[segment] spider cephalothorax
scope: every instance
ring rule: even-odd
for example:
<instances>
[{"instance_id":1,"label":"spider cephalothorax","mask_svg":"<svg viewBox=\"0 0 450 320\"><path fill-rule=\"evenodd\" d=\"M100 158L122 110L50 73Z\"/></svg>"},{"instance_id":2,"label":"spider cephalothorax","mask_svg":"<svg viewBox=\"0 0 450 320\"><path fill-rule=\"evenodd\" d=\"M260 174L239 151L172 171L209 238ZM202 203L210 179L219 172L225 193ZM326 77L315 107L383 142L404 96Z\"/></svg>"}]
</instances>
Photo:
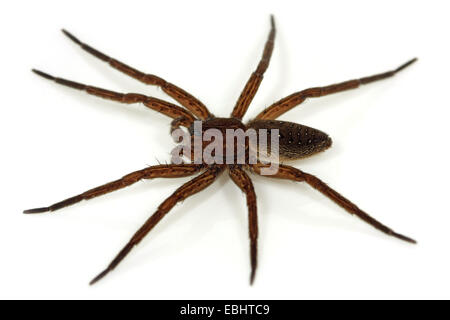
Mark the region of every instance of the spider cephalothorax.
<instances>
[{"instance_id":1,"label":"spider cephalothorax","mask_svg":"<svg viewBox=\"0 0 450 320\"><path fill-rule=\"evenodd\" d=\"M275 24L272 16L271 29L260 62L246 84L229 118L217 118L211 114L204 104L186 91L155 75L143 73L114 59L83 43L63 29L64 34L87 52L108 63L114 68L146 84L158 86L182 106L176 105L156 98L134 93L119 93L55 77L37 70L32 71L45 78L75 89L82 90L90 94L124 103L140 103L173 119L171 126L171 133L180 127L186 127L190 133L195 136L194 122L200 121L203 129L215 129L222 131L229 129L278 129L279 155L281 160L289 160L303 158L324 150L331 146L331 139L321 131L291 122L276 121L278 117L309 98L323 96L359 87L361 85L390 77L417 60L413 59L391 71L327 86L311 88L294 93L276 102L264 110L246 125L241 121L258 89L269 63L273 49L275 34ZM52 211L126 187L142 179L183 177L198 174L197 176L180 187L158 207L156 211L135 234L104 271L92 280L91 284L96 282L117 266L124 258L177 203L206 188L214 182L219 174L226 170L234 183L245 193L248 207L251 267L250 281L253 282L257 265L257 247L258 231L256 197L252 182L246 171L262 175L269 165L263 162L225 163L226 162L208 164L202 161L197 164L190 155L191 163L170 164L153 166L128 174L121 178L47 207L25 210L28 214ZM316 177L293 167L277 163L277 171L266 177L305 182L339 205L348 212L357 216L377 229L387 234L415 244L413 239L397 233L373 218Z\"/></svg>"}]
</instances>

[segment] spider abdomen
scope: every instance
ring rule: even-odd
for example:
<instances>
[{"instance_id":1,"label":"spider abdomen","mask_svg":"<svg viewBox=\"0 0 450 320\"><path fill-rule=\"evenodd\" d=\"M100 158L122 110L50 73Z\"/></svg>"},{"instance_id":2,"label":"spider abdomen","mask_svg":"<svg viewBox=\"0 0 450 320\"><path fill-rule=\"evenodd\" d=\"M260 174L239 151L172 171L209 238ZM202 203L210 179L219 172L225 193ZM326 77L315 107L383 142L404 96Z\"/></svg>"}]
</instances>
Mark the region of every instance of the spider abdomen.
<instances>
[{"instance_id":1,"label":"spider abdomen","mask_svg":"<svg viewBox=\"0 0 450 320\"><path fill-rule=\"evenodd\" d=\"M317 129L291 122L272 120L253 120L247 126L256 130L265 129L267 130L267 139L270 150L271 132L272 129L278 129L279 155L280 159L287 160L292 160L306 157L328 149L332 144L331 138L325 133Z\"/></svg>"}]
</instances>

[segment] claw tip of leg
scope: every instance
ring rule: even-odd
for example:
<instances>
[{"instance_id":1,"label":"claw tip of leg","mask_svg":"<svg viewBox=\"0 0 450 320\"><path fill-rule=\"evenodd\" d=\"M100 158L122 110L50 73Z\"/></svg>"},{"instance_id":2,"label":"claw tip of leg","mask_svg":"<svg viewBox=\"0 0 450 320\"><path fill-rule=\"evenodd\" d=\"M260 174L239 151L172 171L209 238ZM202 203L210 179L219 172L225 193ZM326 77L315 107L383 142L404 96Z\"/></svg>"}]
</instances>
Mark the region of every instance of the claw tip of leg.
<instances>
[{"instance_id":1,"label":"claw tip of leg","mask_svg":"<svg viewBox=\"0 0 450 320\"><path fill-rule=\"evenodd\" d=\"M275 19L274 14L271 14L270 17L271 23L271 25L274 29L275 25Z\"/></svg>"},{"instance_id":2,"label":"claw tip of leg","mask_svg":"<svg viewBox=\"0 0 450 320\"><path fill-rule=\"evenodd\" d=\"M24 214L30 214L41 213L49 211L50 210L46 207L42 207L44 208L40 208L28 209L23 211Z\"/></svg>"},{"instance_id":3,"label":"claw tip of leg","mask_svg":"<svg viewBox=\"0 0 450 320\"><path fill-rule=\"evenodd\" d=\"M405 63L399 67L397 69L395 72L398 72L404 69L412 64L418 60L418 58L416 57L412 59Z\"/></svg>"},{"instance_id":4,"label":"claw tip of leg","mask_svg":"<svg viewBox=\"0 0 450 320\"><path fill-rule=\"evenodd\" d=\"M76 43L81 45L81 42L73 35L69 32L63 28L63 29L60 30L70 39Z\"/></svg>"},{"instance_id":5,"label":"claw tip of leg","mask_svg":"<svg viewBox=\"0 0 450 320\"><path fill-rule=\"evenodd\" d=\"M413 239L397 233L394 233L394 236L401 240L414 244L417 244L417 241Z\"/></svg>"},{"instance_id":6,"label":"claw tip of leg","mask_svg":"<svg viewBox=\"0 0 450 320\"><path fill-rule=\"evenodd\" d=\"M104 276L111 270L107 269L103 271L90 281L89 285L91 286L93 285L104 277Z\"/></svg>"},{"instance_id":7,"label":"claw tip of leg","mask_svg":"<svg viewBox=\"0 0 450 320\"><path fill-rule=\"evenodd\" d=\"M98 275L97 277L96 277L89 282L90 287L91 286L95 284L99 279Z\"/></svg>"},{"instance_id":8,"label":"claw tip of leg","mask_svg":"<svg viewBox=\"0 0 450 320\"><path fill-rule=\"evenodd\" d=\"M32 69L32 73L33 72L38 75L42 77L50 80L54 80L54 77L48 74L36 69Z\"/></svg>"},{"instance_id":9,"label":"claw tip of leg","mask_svg":"<svg viewBox=\"0 0 450 320\"><path fill-rule=\"evenodd\" d=\"M250 279L250 285L252 286L254 282L255 277L255 273L254 270L251 274Z\"/></svg>"},{"instance_id":10,"label":"claw tip of leg","mask_svg":"<svg viewBox=\"0 0 450 320\"><path fill-rule=\"evenodd\" d=\"M416 62L418 59L419 58L415 57L412 59L408 62L407 61L407 65L410 65Z\"/></svg>"}]
</instances>

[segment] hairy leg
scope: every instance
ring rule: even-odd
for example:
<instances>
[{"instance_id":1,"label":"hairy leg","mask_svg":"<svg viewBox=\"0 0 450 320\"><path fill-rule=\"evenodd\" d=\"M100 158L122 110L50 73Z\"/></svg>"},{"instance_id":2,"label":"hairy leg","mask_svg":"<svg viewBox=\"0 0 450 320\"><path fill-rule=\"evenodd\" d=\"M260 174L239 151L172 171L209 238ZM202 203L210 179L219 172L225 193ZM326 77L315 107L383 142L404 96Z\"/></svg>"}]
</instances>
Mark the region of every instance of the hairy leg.
<instances>
[{"instance_id":1,"label":"hairy leg","mask_svg":"<svg viewBox=\"0 0 450 320\"><path fill-rule=\"evenodd\" d=\"M230 166L229 174L233 182L245 193L247 201L248 211L249 226L250 248L251 273L250 280L251 285L254 281L257 265L257 248L258 228L256 196L254 189L253 184L250 178L241 167L237 166Z\"/></svg>"},{"instance_id":2,"label":"hairy leg","mask_svg":"<svg viewBox=\"0 0 450 320\"><path fill-rule=\"evenodd\" d=\"M262 57L256 69L252 74L245 86L232 112L231 116L235 118L242 119L246 112L258 89L263 79L263 76L269 65L270 60L272 53L274 45L275 31L276 33L274 18L275 17L271 16L271 29L267 40L265 46Z\"/></svg>"},{"instance_id":3,"label":"hairy leg","mask_svg":"<svg viewBox=\"0 0 450 320\"><path fill-rule=\"evenodd\" d=\"M394 76L398 72L415 62L418 58L414 58L394 70L359 79L351 80L323 87L317 87L311 88L294 93L274 103L259 114L255 119L273 120L277 118L294 107L302 103L308 98L315 97L319 97L348 90L357 88L362 85Z\"/></svg>"},{"instance_id":4,"label":"hairy leg","mask_svg":"<svg viewBox=\"0 0 450 320\"><path fill-rule=\"evenodd\" d=\"M129 93L125 94L112 91L87 85L64 79L55 77L41 71L33 69L32 71L42 77L62 85L87 92L88 94L115 101L128 104L135 103L142 103L147 107L174 119L184 119L178 124L188 127L196 119L190 112L183 108L165 101L156 98L134 93Z\"/></svg>"},{"instance_id":5,"label":"hairy leg","mask_svg":"<svg viewBox=\"0 0 450 320\"><path fill-rule=\"evenodd\" d=\"M184 200L190 196L203 190L213 183L219 174L223 171L223 167L212 167L203 173L180 187L168 198L159 206L157 210L144 224L134 235L126 245L112 261L105 270L95 277L90 283L91 285L97 282L116 267L128 254L153 228L177 203Z\"/></svg>"},{"instance_id":6,"label":"hairy leg","mask_svg":"<svg viewBox=\"0 0 450 320\"><path fill-rule=\"evenodd\" d=\"M278 173L274 175L265 176L270 177L301 182L305 182L318 191L340 206L348 212L357 216L361 219L375 228L387 234L411 243L416 243L416 241L410 238L395 232L391 229L370 216L359 208L357 206L334 190L318 178L293 167L280 164ZM252 168L255 173L260 174L260 169L267 165L260 164L252 166Z\"/></svg>"},{"instance_id":7,"label":"hairy leg","mask_svg":"<svg viewBox=\"0 0 450 320\"><path fill-rule=\"evenodd\" d=\"M150 74L146 74L127 65L115 59L110 57L88 45L82 42L66 30L62 30L65 35L74 42L79 45L82 49L107 63L112 67L146 84L159 86L167 94L173 98L195 115L201 119L205 119L212 116L204 104L192 95L180 88L155 75Z\"/></svg>"},{"instance_id":8,"label":"hairy leg","mask_svg":"<svg viewBox=\"0 0 450 320\"><path fill-rule=\"evenodd\" d=\"M182 164L178 165L172 164L170 165L162 165L152 166L126 175L120 179L108 183L98 187L94 188L83 193L54 204L50 206L26 210L23 212L26 214L32 214L53 211L69 206L84 200L88 200L123 188L135 183L142 179L165 178L173 178L190 176L200 171L203 167L202 165L192 164Z\"/></svg>"}]
</instances>

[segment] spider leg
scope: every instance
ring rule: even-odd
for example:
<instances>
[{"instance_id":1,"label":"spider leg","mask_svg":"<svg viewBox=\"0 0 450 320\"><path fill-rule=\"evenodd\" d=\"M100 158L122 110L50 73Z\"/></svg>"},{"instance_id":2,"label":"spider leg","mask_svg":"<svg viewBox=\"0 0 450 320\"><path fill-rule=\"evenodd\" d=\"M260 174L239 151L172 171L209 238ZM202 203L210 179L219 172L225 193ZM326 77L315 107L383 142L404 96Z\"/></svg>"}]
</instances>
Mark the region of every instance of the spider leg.
<instances>
[{"instance_id":1,"label":"spider leg","mask_svg":"<svg viewBox=\"0 0 450 320\"><path fill-rule=\"evenodd\" d=\"M84 200L88 200L114 191L128 186L137 182L142 179L165 178L173 178L189 176L194 174L201 170L204 166L193 164L183 164L179 165L173 164L171 165L162 165L152 166L126 175L120 179L108 183L98 187L94 188L83 193L54 204L48 207L44 207L26 210L23 212L26 214L32 214L53 211L69 206Z\"/></svg>"},{"instance_id":2,"label":"spider leg","mask_svg":"<svg viewBox=\"0 0 450 320\"><path fill-rule=\"evenodd\" d=\"M246 112L258 89L263 79L263 76L269 65L270 59L273 51L275 34L276 32L274 18L272 14L271 19L271 29L267 40L265 46L262 57L256 69L252 74L246 84L232 112L231 116L235 118L242 119Z\"/></svg>"},{"instance_id":3,"label":"spider leg","mask_svg":"<svg viewBox=\"0 0 450 320\"><path fill-rule=\"evenodd\" d=\"M170 134L171 134L176 130L180 128L180 126L183 126L184 122L185 124L188 119L187 119L183 117L181 117L174 119L171 123Z\"/></svg>"},{"instance_id":4,"label":"spider leg","mask_svg":"<svg viewBox=\"0 0 450 320\"><path fill-rule=\"evenodd\" d=\"M308 98L315 97L319 97L339 92L357 88L361 85L363 85L394 76L398 72L409 66L418 59L414 58L394 70L359 79L351 80L323 87L316 87L303 90L292 94L274 103L259 114L255 119L273 120L277 118L294 107L302 103Z\"/></svg>"},{"instance_id":5,"label":"spider leg","mask_svg":"<svg viewBox=\"0 0 450 320\"><path fill-rule=\"evenodd\" d=\"M108 56L101 52L82 42L70 33L63 29L62 32L70 39L77 44L84 50L94 56L107 63L112 67L146 84L159 86L164 92L177 101L183 106L189 110L194 114L201 119L205 119L212 116L206 106L196 98L187 92L171 83L170 83L155 75L150 74L146 74L127 65L113 58Z\"/></svg>"},{"instance_id":6,"label":"spider leg","mask_svg":"<svg viewBox=\"0 0 450 320\"><path fill-rule=\"evenodd\" d=\"M134 93L125 93L127 94L112 91L83 84L53 76L38 70L32 69L33 72L46 79L54 81L59 84L69 87L87 92L88 94L115 101L128 104L135 103L142 103L147 107L163 114L173 119L182 119L184 120L178 124L188 127L196 119L188 110L168 102L156 98Z\"/></svg>"},{"instance_id":7,"label":"spider leg","mask_svg":"<svg viewBox=\"0 0 450 320\"><path fill-rule=\"evenodd\" d=\"M94 278L90 283L91 285L97 282L116 267L128 254L153 228L177 203L184 200L190 196L201 191L206 188L214 182L219 174L223 171L223 167L211 167L206 171L183 185L179 188L159 206L157 210L144 224L134 235L125 246L112 261L107 268Z\"/></svg>"},{"instance_id":8,"label":"spider leg","mask_svg":"<svg viewBox=\"0 0 450 320\"><path fill-rule=\"evenodd\" d=\"M348 212L357 216L361 219L375 228L389 235L411 243L416 243L416 241L410 238L395 232L367 214L350 201L331 188L325 183L318 178L293 167L280 164L278 174L265 176L267 177L271 177L301 182L305 182L318 191L340 206ZM267 165L257 164L252 167L255 173L260 174L260 169Z\"/></svg>"},{"instance_id":9,"label":"spider leg","mask_svg":"<svg viewBox=\"0 0 450 320\"><path fill-rule=\"evenodd\" d=\"M250 283L253 284L257 266L257 248L258 228L256 196L254 189L253 184L250 178L243 169L238 166L230 166L229 174L233 182L245 193L247 201L248 211L249 226L250 248L251 274L250 279Z\"/></svg>"}]
</instances>

